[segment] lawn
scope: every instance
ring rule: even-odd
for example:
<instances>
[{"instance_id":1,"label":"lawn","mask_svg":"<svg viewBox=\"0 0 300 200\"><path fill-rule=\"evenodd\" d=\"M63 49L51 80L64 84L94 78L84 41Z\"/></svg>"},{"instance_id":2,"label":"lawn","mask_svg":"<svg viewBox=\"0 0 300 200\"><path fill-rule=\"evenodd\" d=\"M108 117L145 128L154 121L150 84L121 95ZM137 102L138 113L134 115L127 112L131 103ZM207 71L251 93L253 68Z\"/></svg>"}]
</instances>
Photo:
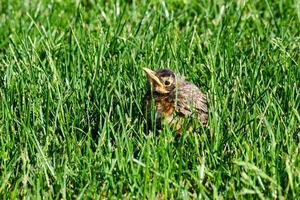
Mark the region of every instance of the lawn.
<instances>
[{"instance_id":1,"label":"lawn","mask_svg":"<svg viewBox=\"0 0 300 200\"><path fill-rule=\"evenodd\" d=\"M100 199L104 198L127 199L266 199L300 199L300 56L300 2L296 0L241 0L231 1L219 0L203 1L181 0L159 1L136 1L54 0L0 0L0 199ZM146 124L142 112L142 99L149 86L142 67L157 68L169 68L199 86L209 96L209 122L207 127L177 137L173 130L166 125L160 133L155 128L149 132L144 131Z\"/></svg>"}]
</instances>

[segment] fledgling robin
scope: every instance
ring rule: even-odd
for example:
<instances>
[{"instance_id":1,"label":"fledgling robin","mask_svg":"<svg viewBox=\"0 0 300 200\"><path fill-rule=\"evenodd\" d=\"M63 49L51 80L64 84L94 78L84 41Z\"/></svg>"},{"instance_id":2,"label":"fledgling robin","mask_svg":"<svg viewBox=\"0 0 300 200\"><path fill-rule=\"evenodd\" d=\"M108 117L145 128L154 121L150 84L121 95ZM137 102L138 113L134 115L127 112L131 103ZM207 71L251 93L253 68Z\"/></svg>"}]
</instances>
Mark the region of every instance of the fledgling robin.
<instances>
[{"instance_id":1,"label":"fledgling robin","mask_svg":"<svg viewBox=\"0 0 300 200\"><path fill-rule=\"evenodd\" d=\"M146 109L150 107L152 99L153 99L156 116L159 124L163 123L167 123L174 127L175 127L176 131L180 133L182 132L185 118L193 118L200 121L204 125L202 126L207 126L208 116L208 105L207 96L201 92L199 88L195 85L185 80L183 77L175 75L171 70L167 69L161 69L156 71L146 68L144 68L149 80L151 87L151 91L146 94L145 98L146 104ZM190 124L187 128L188 132L192 130L192 125Z\"/></svg>"}]
</instances>

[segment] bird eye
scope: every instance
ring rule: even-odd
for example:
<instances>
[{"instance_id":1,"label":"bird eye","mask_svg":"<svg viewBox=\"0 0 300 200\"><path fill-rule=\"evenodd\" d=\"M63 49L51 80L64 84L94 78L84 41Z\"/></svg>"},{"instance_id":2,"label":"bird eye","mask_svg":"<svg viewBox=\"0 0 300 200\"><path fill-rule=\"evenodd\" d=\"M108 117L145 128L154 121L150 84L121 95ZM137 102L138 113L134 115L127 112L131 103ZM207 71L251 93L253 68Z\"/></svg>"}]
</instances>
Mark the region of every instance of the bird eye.
<instances>
[{"instance_id":1,"label":"bird eye","mask_svg":"<svg viewBox=\"0 0 300 200\"><path fill-rule=\"evenodd\" d=\"M170 82L169 81L165 81L164 83L166 86L170 85Z\"/></svg>"}]
</instances>

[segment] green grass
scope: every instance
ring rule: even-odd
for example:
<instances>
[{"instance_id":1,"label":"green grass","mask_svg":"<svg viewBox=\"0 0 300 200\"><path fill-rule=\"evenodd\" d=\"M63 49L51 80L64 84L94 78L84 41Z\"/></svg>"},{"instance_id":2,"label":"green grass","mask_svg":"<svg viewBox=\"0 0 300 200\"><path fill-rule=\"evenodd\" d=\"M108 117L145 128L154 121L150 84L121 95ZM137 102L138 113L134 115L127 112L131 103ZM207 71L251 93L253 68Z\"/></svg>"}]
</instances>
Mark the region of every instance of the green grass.
<instances>
[{"instance_id":1,"label":"green grass","mask_svg":"<svg viewBox=\"0 0 300 200\"><path fill-rule=\"evenodd\" d=\"M147 199L164 198L184 199L188 198L235 199L294 199L300 197L300 96L300 4L298 0L210 1L127 1L108 1L100 3L93 0L65 1L12 1L0 0L0 199L24 198L29 199L73 199L126 198ZM208 93L210 104L209 128L178 137L166 127L160 134L144 132L145 122L141 113L141 101L146 91L147 82L142 67L160 68L167 67L185 76Z\"/></svg>"}]
</instances>

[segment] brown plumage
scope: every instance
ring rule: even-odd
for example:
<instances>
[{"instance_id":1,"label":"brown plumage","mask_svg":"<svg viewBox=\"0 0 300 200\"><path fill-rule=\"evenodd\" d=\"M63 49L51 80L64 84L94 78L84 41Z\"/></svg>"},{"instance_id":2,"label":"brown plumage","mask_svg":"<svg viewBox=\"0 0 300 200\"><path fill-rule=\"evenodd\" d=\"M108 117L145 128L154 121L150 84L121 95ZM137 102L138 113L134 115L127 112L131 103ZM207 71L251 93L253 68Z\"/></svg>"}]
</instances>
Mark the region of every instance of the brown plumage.
<instances>
[{"instance_id":1,"label":"brown plumage","mask_svg":"<svg viewBox=\"0 0 300 200\"><path fill-rule=\"evenodd\" d=\"M187 81L182 77L175 75L170 69L165 69L154 71L147 68L144 68L149 80L151 87L151 92L147 93L145 97L146 105L149 111L151 103L152 98L155 106L156 119L160 122L167 123L175 127L178 132L181 132L183 127L185 117L186 118L194 118L198 120L205 126L206 126L208 119L208 107L207 96L201 92L199 88L195 85ZM190 131L192 130L192 126L191 124L186 128Z\"/></svg>"}]
</instances>

